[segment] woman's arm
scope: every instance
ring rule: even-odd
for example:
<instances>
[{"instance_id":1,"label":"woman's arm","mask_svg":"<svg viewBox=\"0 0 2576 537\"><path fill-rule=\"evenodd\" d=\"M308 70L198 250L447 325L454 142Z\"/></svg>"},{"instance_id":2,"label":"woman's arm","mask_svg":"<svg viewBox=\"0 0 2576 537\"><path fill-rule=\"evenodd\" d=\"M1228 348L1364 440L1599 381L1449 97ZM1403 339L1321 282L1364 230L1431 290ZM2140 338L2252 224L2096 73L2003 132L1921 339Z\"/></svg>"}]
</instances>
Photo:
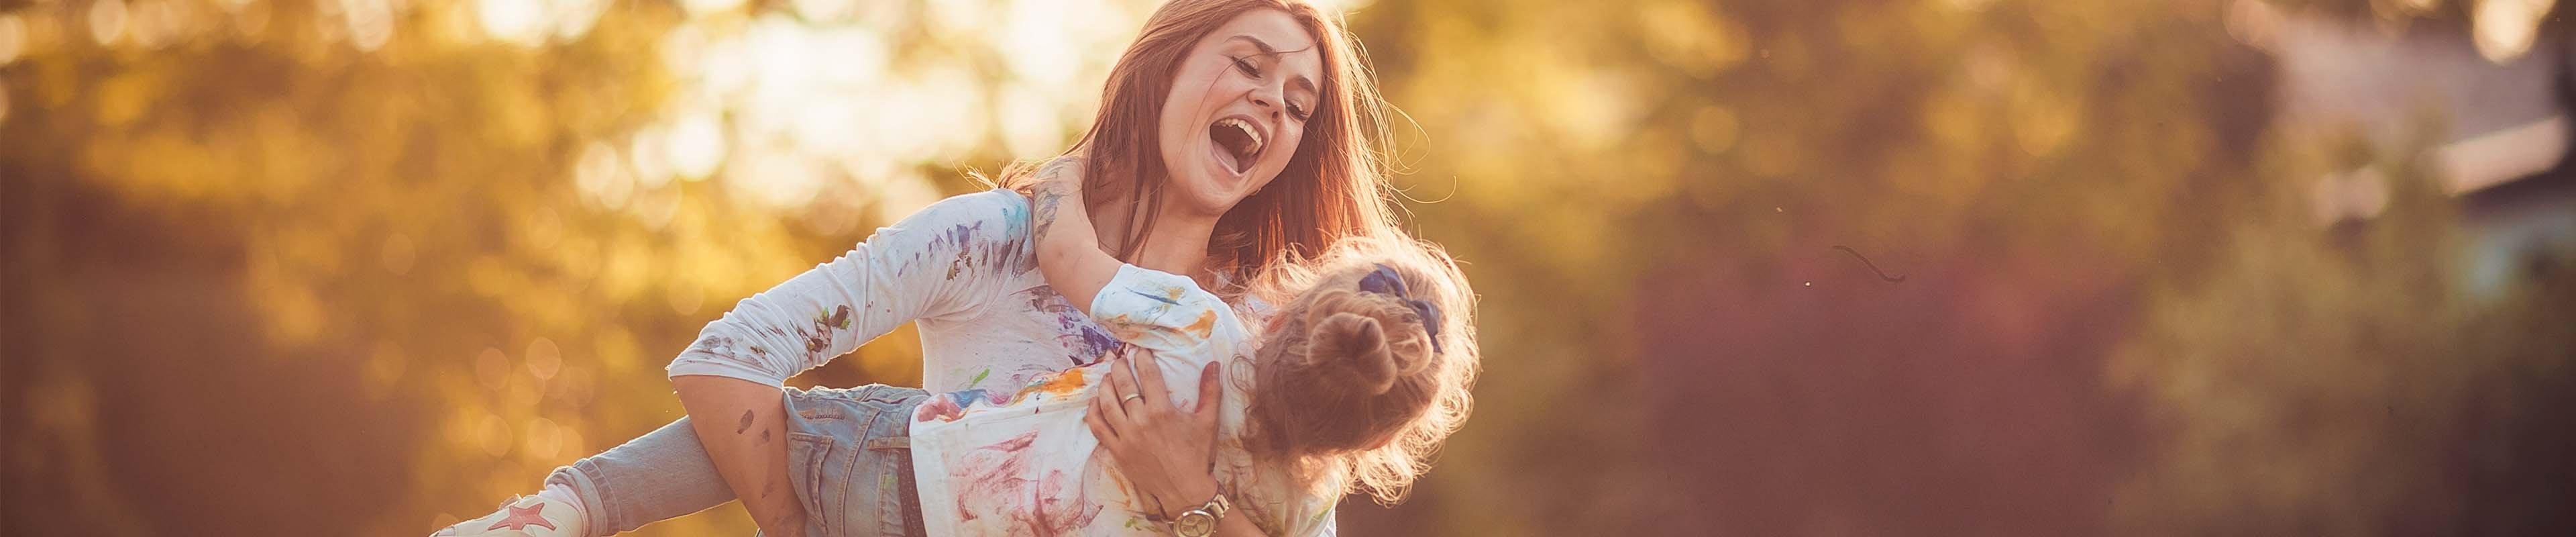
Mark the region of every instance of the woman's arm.
<instances>
[{"instance_id":1,"label":"woman's arm","mask_svg":"<svg viewBox=\"0 0 2576 537\"><path fill-rule=\"evenodd\" d=\"M764 535L793 537L802 535L807 517L788 484L783 399L779 387L726 377L691 375L671 378L692 423L692 427L721 477L735 493ZM729 420L719 416L736 416Z\"/></svg>"},{"instance_id":2,"label":"woman's arm","mask_svg":"<svg viewBox=\"0 0 2576 537\"><path fill-rule=\"evenodd\" d=\"M1174 495L1165 498L1178 498L1178 502L1167 500L1162 501L1158 515L1165 521L1177 520L1183 513L1200 508L1211 501L1221 491L1213 474L1191 474L1180 476L1173 485ZM1266 533L1250 520L1249 515L1240 508L1245 502L1245 498L1230 495L1227 500L1237 507L1221 518L1212 535L1227 537L1267 537Z\"/></svg>"},{"instance_id":3,"label":"woman's arm","mask_svg":"<svg viewBox=\"0 0 2576 537\"><path fill-rule=\"evenodd\" d=\"M1261 530L1243 513L1233 513L1221 519L1213 535L1225 537L1267 537L1265 533Z\"/></svg>"},{"instance_id":4,"label":"woman's arm","mask_svg":"<svg viewBox=\"0 0 2576 537\"><path fill-rule=\"evenodd\" d=\"M877 232L839 258L818 265L770 289L743 300L702 330L696 341L669 365L670 376L710 375L775 385L801 372L822 365L909 321L949 315L970 309L984 297L994 294L1002 281L1028 270L1024 238L1002 231L1020 224L1008 220L1025 204L1016 194L996 191L954 197L938 202Z\"/></svg>"},{"instance_id":5,"label":"woman's arm","mask_svg":"<svg viewBox=\"0 0 2576 537\"><path fill-rule=\"evenodd\" d=\"M775 535L801 534L805 513L786 483L785 417L780 386L784 379L838 357L906 322L963 311L999 281L1001 271L1025 270L1026 258L990 254L1020 249L994 247L995 241L1019 241L1020 237L976 236L1012 227L1005 219L1017 212L1017 195L995 192L946 199L878 232L842 257L808 270L769 290L744 299L720 319L707 325L693 344L672 362L667 372L712 463L765 533Z\"/></svg>"},{"instance_id":6,"label":"woman's arm","mask_svg":"<svg viewBox=\"0 0 2576 537\"><path fill-rule=\"evenodd\" d=\"M1167 394L1158 362L1149 355L1117 357L1108 376L1108 391L1093 400L1085 421L1111 456L1112 464L1123 474L1149 509L1159 509L1158 515L1167 521L1209 502L1220 490L1211 464L1217 431L1217 410L1222 395L1220 362L1211 362L1202 370L1196 408L1181 410ZM1265 535L1240 509L1220 520L1216 535L1243 537Z\"/></svg>"},{"instance_id":7,"label":"woman's arm","mask_svg":"<svg viewBox=\"0 0 2576 537\"><path fill-rule=\"evenodd\" d=\"M1214 359L1201 372L1196 410L1181 412L1169 394L1153 349L1207 355L1206 336L1187 334L1181 325L1156 325L1149 320L1131 332L1143 339L1128 341L1143 347L1129 357L1117 357L1110 374L1111 389L1132 413L1107 397L1095 397L1086 418L1119 469L1148 504L1161 506L1161 516L1167 520L1209 502L1219 490L1210 462L1215 444L1219 371ZM1043 179L1035 189L1032 233L1040 268L1052 288L1089 315L1103 315L1093 310L1099 295L1118 277L1123 263L1101 250L1080 189L1079 160L1059 159L1039 171ZM1264 534L1244 516L1238 514L1222 518L1215 534L1229 536L1256 536ZM1190 304L1204 309L1223 307L1221 301L1196 289L1185 279L1175 277L1174 288L1189 286ZM1127 399L1123 394L1146 394L1143 398Z\"/></svg>"},{"instance_id":8,"label":"woman's arm","mask_svg":"<svg viewBox=\"0 0 2576 537\"><path fill-rule=\"evenodd\" d=\"M1157 361L1146 355L1143 359L1120 358L1109 377L1111 394L1140 393L1146 396L1122 404L1095 397L1090 414L1101 418L1087 420L1105 448L1110 451L1112 462L1163 520L1175 520L1183 513L1203 506L1221 491L1211 462L1216 433L1216 410L1221 396L1219 363L1211 361L1201 373L1197 408L1184 411L1169 398L1150 395L1167 393ZM1228 537L1250 537L1266 535L1240 506L1221 519L1213 534ZM1237 506L1243 505L1245 498L1228 496Z\"/></svg>"}]
</instances>

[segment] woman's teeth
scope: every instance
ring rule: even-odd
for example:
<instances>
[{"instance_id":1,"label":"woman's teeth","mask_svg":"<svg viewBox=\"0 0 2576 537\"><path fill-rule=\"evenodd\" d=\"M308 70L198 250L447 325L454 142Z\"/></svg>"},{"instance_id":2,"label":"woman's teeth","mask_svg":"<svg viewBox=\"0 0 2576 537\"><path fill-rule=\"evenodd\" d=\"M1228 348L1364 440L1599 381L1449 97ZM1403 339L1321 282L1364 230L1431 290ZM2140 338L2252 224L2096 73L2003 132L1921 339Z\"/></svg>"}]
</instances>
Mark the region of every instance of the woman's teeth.
<instances>
[{"instance_id":1,"label":"woman's teeth","mask_svg":"<svg viewBox=\"0 0 2576 537\"><path fill-rule=\"evenodd\" d=\"M1239 159L1249 160L1254 156L1259 154L1266 141L1261 133L1246 121L1236 118L1221 119L1217 124L1222 127L1231 127L1242 134L1244 143L1240 145L1227 144L1227 149L1235 153Z\"/></svg>"},{"instance_id":2,"label":"woman's teeth","mask_svg":"<svg viewBox=\"0 0 2576 537\"><path fill-rule=\"evenodd\" d=\"M1246 122L1240 119L1229 118L1220 122L1229 125L1240 130L1249 138L1251 143L1246 149L1246 154L1255 154L1267 143L1261 133Z\"/></svg>"}]
</instances>

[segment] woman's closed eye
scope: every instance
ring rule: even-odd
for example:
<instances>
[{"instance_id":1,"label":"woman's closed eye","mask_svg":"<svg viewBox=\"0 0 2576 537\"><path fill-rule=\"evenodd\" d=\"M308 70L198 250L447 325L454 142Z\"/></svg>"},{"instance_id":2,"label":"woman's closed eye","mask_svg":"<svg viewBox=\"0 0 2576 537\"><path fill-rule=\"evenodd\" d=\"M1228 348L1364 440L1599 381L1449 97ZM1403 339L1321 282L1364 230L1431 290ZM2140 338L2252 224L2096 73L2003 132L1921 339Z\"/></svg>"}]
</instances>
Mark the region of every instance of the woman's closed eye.
<instances>
[{"instance_id":1,"label":"woman's closed eye","mask_svg":"<svg viewBox=\"0 0 2576 537\"><path fill-rule=\"evenodd\" d=\"M1263 78L1265 72L1252 62L1242 57L1234 57L1232 61L1236 69L1243 74L1256 80ZM1291 116L1300 121L1305 121L1311 118L1311 112L1306 107L1292 101L1287 103L1287 109Z\"/></svg>"}]
</instances>

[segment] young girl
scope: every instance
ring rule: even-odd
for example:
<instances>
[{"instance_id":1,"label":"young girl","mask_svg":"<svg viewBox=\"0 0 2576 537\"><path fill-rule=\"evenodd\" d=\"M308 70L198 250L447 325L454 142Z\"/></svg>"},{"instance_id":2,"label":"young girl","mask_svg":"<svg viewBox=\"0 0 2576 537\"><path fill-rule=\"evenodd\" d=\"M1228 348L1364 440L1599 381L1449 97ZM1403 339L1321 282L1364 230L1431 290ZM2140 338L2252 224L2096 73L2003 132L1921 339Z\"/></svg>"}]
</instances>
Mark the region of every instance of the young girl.
<instances>
[{"instance_id":1,"label":"young girl","mask_svg":"<svg viewBox=\"0 0 2576 537\"><path fill-rule=\"evenodd\" d=\"M979 390L942 394L919 407L910 430L923 513L930 535L1109 535L1170 532L1192 537L1218 534L1314 535L1340 491L1311 495L1298 483L1322 483L1313 474L1358 472L1369 487L1401 488L1419 469L1381 464L1436 445L1463 416L1477 356L1468 324L1469 295L1453 264L1426 245L1391 240L1347 239L1327 252L1317 276L1297 279L1309 286L1267 325L1261 352L1249 352L1253 337L1232 309L1188 278L1122 263L1099 250L1077 190L1055 183L1039 189L1036 254L1047 281L1123 341L1150 352L1155 367L1137 368L1127 357L1065 371L1007 395ZM1166 386L1193 386L1224 361L1234 361L1217 406L1217 489L1188 498L1136 498L1098 449L1100 436L1114 436L1144 392L1119 380L1159 370ZM1168 395L1184 406L1209 404L1177 389ZM1157 513L1183 513L1168 521Z\"/></svg>"}]
</instances>

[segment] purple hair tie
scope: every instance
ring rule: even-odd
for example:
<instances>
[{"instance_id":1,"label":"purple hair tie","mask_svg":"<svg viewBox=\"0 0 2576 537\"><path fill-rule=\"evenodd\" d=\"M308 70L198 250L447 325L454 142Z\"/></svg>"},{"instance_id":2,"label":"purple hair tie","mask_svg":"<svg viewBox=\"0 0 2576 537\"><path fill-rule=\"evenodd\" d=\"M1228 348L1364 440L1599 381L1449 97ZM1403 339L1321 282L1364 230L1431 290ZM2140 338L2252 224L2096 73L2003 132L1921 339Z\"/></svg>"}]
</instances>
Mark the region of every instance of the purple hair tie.
<instances>
[{"instance_id":1,"label":"purple hair tie","mask_svg":"<svg viewBox=\"0 0 2576 537\"><path fill-rule=\"evenodd\" d=\"M1407 286L1394 269L1383 264L1379 264L1360 280L1358 285L1361 291L1393 296L1403 300L1409 306L1423 319L1427 333L1430 337L1435 354L1443 352L1439 337L1442 325L1442 314L1438 306L1424 300L1410 298Z\"/></svg>"}]
</instances>

